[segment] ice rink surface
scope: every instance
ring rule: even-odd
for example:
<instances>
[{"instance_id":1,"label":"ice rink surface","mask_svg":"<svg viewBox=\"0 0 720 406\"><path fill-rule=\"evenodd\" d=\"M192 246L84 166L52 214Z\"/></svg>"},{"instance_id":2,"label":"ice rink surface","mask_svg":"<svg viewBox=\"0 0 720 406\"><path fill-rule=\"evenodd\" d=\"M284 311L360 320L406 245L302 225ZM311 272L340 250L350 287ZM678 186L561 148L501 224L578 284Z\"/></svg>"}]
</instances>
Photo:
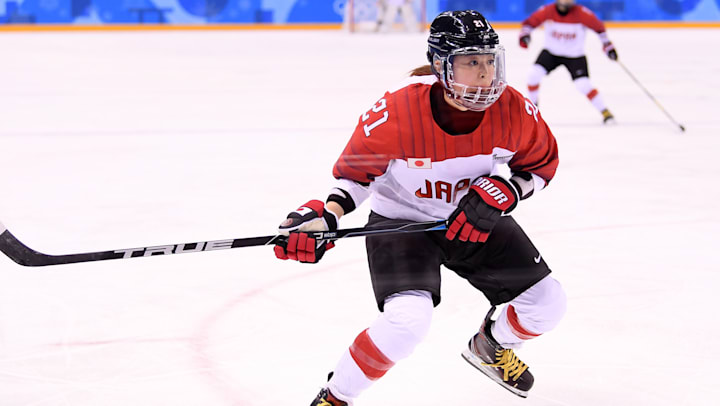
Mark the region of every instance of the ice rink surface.
<instances>
[{"instance_id":1,"label":"ice rink surface","mask_svg":"<svg viewBox=\"0 0 720 406\"><path fill-rule=\"evenodd\" d=\"M331 168L362 113L412 68L425 63L425 34L351 35L329 31L245 32L1 33L0 40L0 220L22 241L41 252L60 254L272 234L288 212L311 198L324 199L333 182ZM603 127L599 113L575 90L566 71L555 71L542 82L539 109L559 140L561 165L550 187L519 206L515 214L569 294L569 311L560 326L517 351L536 376L529 399L516 398L465 363L459 355L489 307L484 297L452 272L444 270L443 297L426 340L363 395L356 405L501 405L505 406L712 405L720 398L717 298L720 287L719 153L720 29L608 30L623 62L687 131L683 134L621 68L606 58L594 33L586 39L591 77L619 124ZM25 269L0 255L0 406L89 405L308 405L342 352L376 316L362 239L344 240L317 265L277 261L269 247ZM518 48L516 30L499 30L507 49L508 80L524 92L526 75L542 44L542 33L536 31L529 51ZM341 227L363 226L369 209L365 206L341 221Z\"/></svg>"}]
</instances>

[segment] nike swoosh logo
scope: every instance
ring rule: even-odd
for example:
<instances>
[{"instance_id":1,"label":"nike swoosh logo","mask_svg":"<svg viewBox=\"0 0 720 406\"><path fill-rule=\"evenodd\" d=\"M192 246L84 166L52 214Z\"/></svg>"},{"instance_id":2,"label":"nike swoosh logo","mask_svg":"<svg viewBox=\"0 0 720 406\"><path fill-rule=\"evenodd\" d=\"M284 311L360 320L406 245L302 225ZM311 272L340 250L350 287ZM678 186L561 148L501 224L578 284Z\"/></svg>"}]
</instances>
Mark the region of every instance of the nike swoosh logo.
<instances>
[{"instance_id":1,"label":"nike swoosh logo","mask_svg":"<svg viewBox=\"0 0 720 406\"><path fill-rule=\"evenodd\" d=\"M533 258L536 264L537 263L539 264L541 260L542 256L541 255L537 255L539 256Z\"/></svg>"}]
</instances>

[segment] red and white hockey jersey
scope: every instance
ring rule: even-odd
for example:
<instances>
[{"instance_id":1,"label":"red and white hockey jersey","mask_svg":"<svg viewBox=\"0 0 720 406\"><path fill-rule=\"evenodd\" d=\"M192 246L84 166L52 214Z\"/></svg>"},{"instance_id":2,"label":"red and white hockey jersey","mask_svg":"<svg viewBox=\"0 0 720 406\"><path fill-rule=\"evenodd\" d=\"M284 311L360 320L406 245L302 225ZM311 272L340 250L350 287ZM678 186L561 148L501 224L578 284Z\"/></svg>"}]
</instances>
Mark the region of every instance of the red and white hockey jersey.
<instances>
[{"instance_id":1,"label":"red and white hockey jersey","mask_svg":"<svg viewBox=\"0 0 720 406\"><path fill-rule=\"evenodd\" d=\"M434 122L431 104L431 87L438 80L433 76L410 77L399 89L388 92L361 117L350 140L334 166L333 175L339 179L338 187L348 192L357 206L371 195L371 210L386 217L423 221L447 219L476 177L493 174L509 178L513 171L532 172L535 191L542 189L554 176L558 163L558 152L555 139L535 106L514 89L509 86L497 101L487 110L479 126L469 134L449 135Z\"/></svg>"},{"instance_id":2,"label":"red and white hockey jersey","mask_svg":"<svg viewBox=\"0 0 720 406\"><path fill-rule=\"evenodd\" d=\"M586 32L588 28L598 33L603 44L609 42L604 24L592 11L585 7L580 5L573 6L565 16L559 14L554 4L549 4L541 7L522 22L521 36L527 34L544 23L545 33L545 39L544 48L552 54L558 56L572 58L580 57L585 55L584 46Z\"/></svg>"}]
</instances>

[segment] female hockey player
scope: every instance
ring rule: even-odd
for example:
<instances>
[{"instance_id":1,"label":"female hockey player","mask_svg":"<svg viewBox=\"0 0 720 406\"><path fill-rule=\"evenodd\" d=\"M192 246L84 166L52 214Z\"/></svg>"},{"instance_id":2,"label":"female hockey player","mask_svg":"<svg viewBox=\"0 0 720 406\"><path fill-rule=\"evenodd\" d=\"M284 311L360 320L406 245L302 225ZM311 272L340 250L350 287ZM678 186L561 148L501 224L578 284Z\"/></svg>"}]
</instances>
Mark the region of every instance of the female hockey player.
<instances>
[{"instance_id":1,"label":"female hockey player","mask_svg":"<svg viewBox=\"0 0 720 406\"><path fill-rule=\"evenodd\" d=\"M512 348L553 329L565 313L566 297L559 283L550 276L550 269L519 225L508 214L522 201L545 187L556 171L558 156L556 141L534 105L505 82L504 51L493 28L480 13L470 10L441 13L431 24L427 55L430 65L414 69L412 76L398 88L388 92L361 116L350 141L333 168L338 181L325 203L314 199L288 215L279 230L288 235L287 243L274 247L277 258L317 263L332 244L316 241L308 231L337 230L338 221L370 196L371 210L368 226L384 226L423 221L447 219L448 230L366 237L367 253L375 299L381 313L376 320L356 337L337 363L326 386L319 393L311 405L348 405L375 381L383 376L395 363L408 356L428 332L434 307L440 303L440 265L452 270L485 295L492 307L462 355L468 362L508 390L525 398L534 381L527 365L518 359ZM496 320L491 319L496 306L506 303Z\"/></svg>"},{"instance_id":2,"label":"female hockey player","mask_svg":"<svg viewBox=\"0 0 720 406\"><path fill-rule=\"evenodd\" d=\"M594 107L602 114L604 123L613 122L614 118L607 108L602 98L589 80L589 72L584 47L586 29L590 29L596 32L601 39L604 51L611 60L616 61L618 56L614 46L609 39L604 25L591 10L583 6L575 4L575 0L556 0L555 4L549 4L541 7L526 19L522 23L519 41L521 48L527 48L530 42L532 30L545 23L545 40L544 47L531 69L528 79L528 97L534 104L538 105L538 99L540 83L543 77L560 65L564 66L569 72L577 90L588 98Z\"/></svg>"}]
</instances>

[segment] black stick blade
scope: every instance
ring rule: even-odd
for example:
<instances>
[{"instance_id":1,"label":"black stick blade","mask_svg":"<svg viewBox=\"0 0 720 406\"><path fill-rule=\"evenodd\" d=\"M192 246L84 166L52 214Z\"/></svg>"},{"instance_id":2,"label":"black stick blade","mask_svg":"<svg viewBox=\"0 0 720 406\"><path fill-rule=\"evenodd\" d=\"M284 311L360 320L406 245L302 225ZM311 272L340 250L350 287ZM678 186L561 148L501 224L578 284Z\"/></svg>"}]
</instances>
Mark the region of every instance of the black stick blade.
<instances>
[{"instance_id":1,"label":"black stick blade","mask_svg":"<svg viewBox=\"0 0 720 406\"><path fill-rule=\"evenodd\" d=\"M0 251L2 252L15 262L21 265L32 267L94 261L114 259L119 259L123 257L123 253L118 253L111 251L56 256L44 254L34 250L28 247L20 241L11 233L0 224L0 229L2 232L0 235Z\"/></svg>"}]
</instances>

